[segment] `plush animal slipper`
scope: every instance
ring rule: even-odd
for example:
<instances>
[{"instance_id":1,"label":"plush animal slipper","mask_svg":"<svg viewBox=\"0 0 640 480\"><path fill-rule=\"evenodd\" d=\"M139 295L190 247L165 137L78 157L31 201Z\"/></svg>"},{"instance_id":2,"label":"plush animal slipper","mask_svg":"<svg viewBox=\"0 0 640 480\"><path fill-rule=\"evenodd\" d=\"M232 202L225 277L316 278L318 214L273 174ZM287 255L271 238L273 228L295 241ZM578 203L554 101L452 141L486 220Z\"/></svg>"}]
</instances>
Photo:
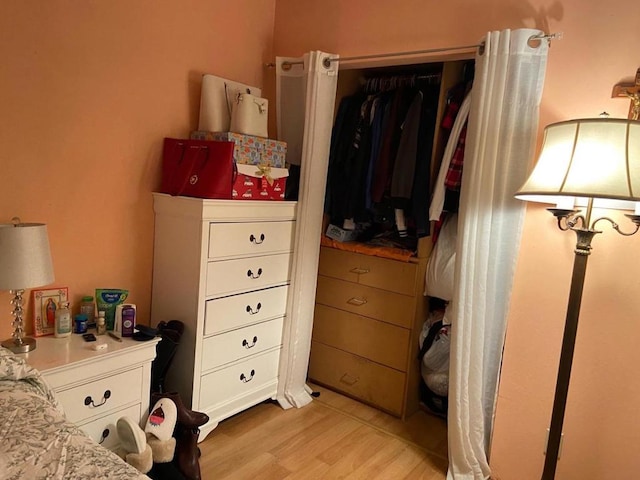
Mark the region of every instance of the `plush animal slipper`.
<instances>
[{"instance_id":1,"label":"plush animal slipper","mask_svg":"<svg viewBox=\"0 0 640 480\"><path fill-rule=\"evenodd\" d=\"M137 469L142 473L146 473L150 471L153 465L153 458L151 449L147 444L145 433L135 421L128 417L121 417L116 424L117 433L120 441L120 450L118 453L122 458Z\"/></svg>"},{"instance_id":2,"label":"plush animal slipper","mask_svg":"<svg viewBox=\"0 0 640 480\"><path fill-rule=\"evenodd\" d=\"M151 447L147 444L144 451L140 454L134 453L128 453L125 457L125 461L142 473L145 474L149 472L153 466L153 455Z\"/></svg>"},{"instance_id":3,"label":"plush animal slipper","mask_svg":"<svg viewBox=\"0 0 640 480\"><path fill-rule=\"evenodd\" d=\"M137 423L128 417L121 417L117 422L116 426L117 428L117 432L122 448L128 453L134 453L138 454L143 453L146 447L146 438L145 434Z\"/></svg>"},{"instance_id":4,"label":"plush animal slipper","mask_svg":"<svg viewBox=\"0 0 640 480\"><path fill-rule=\"evenodd\" d=\"M174 457L176 445L176 440L173 436L167 440L160 440L150 433L146 433L148 445L151 449L154 463L167 463L172 461Z\"/></svg>"},{"instance_id":5,"label":"plush animal slipper","mask_svg":"<svg viewBox=\"0 0 640 480\"><path fill-rule=\"evenodd\" d=\"M153 435L160 440L164 441L172 438L177 419L177 408L175 402L169 398L163 397L158 400L153 407L146 423L144 431Z\"/></svg>"},{"instance_id":6,"label":"plush animal slipper","mask_svg":"<svg viewBox=\"0 0 640 480\"><path fill-rule=\"evenodd\" d=\"M153 407L145 425L146 441L151 448L153 453L153 461L157 463L166 463L172 461L175 453L176 441L173 435L177 420L177 407L174 401L169 398L162 397L156 402Z\"/></svg>"}]
</instances>

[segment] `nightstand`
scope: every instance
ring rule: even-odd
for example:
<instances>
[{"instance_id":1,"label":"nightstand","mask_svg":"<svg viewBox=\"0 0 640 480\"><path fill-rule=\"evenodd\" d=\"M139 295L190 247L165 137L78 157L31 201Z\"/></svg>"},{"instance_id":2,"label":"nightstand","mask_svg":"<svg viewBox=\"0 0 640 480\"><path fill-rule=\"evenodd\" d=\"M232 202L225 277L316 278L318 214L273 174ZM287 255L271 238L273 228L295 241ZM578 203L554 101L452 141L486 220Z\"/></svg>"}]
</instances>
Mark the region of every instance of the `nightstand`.
<instances>
[{"instance_id":1,"label":"nightstand","mask_svg":"<svg viewBox=\"0 0 640 480\"><path fill-rule=\"evenodd\" d=\"M55 392L68 419L77 425L95 441L110 449L114 449L119 445L115 425L120 417L127 416L142 424L149 409L151 374L151 363L156 355L156 345L160 339L142 342L126 338L119 342L107 335L97 336L97 342L84 342L81 335L73 334L67 338L39 337L35 351L20 355L32 366L39 370ZM98 342L108 345L106 349L95 351L90 347Z\"/></svg>"}]
</instances>

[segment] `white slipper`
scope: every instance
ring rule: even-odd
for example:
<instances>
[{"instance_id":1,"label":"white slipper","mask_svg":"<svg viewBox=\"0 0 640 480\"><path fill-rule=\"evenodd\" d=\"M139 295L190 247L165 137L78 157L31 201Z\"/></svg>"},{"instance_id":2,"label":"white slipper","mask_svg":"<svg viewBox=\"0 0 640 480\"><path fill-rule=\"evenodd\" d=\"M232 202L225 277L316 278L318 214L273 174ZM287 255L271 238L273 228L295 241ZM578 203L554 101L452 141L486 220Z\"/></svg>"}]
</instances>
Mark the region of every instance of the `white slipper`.
<instances>
[{"instance_id":1,"label":"white slipper","mask_svg":"<svg viewBox=\"0 0 640 480\"><path fill-rule=\"evenodd\" d=\"M149 445L145 445L145 450L141 453L128 453L125 458L126 462L130 464L139 471L144 474L148 473L152 469L153 465L153 454L151 449Z\"/></svg>"},{"instance_id":2,"label":"white slipper","mask_svg":"<svg viewBox=\"0 0 640 480\"><path fill-rule=\"evenodd\" d=\"M164 441L168 440L173 436L173 432L177 421L177 407L172 399L164 397L158 400L153 407L146 423L144 431L153 435L160 440Z\"/></svg>"},{"instance_id":3,"label":"white slipper","mask_svg":"<svg viewBox=\"0 0 640 480\"><path fill-rule=\"evenodd\" d=\"M147 433L147 444L151 449L154 463L167 463L172 461L174 457L176 444L176 440L173 436L167 440L161 440L157 438L151 433Z\"/></svg>"},{"instance_id":4,"label":"white slipper","mask_svg":"<svg viewBox=\"0 0 640 480\"><path fill-rule=\"evenodd\" d=\"M121 446L127 453L142 454L146 449L147 445L145 433L137 423L130 418L125 416L118 419L116 426Z\"/></svg>"}]
</instances>

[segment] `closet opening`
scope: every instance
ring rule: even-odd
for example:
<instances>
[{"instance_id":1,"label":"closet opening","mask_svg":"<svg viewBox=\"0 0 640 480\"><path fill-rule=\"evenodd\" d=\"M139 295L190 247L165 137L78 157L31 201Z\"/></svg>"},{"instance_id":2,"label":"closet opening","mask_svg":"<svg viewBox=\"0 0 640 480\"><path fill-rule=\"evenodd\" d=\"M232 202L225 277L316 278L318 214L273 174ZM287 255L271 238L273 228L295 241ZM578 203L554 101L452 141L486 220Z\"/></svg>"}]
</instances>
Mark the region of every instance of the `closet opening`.
<instances>
[{"instance_id":1,"label":"closet opening","mask_svg":"<svg viewBox=\"0 0 640 480\"><path fill-rule=\"evenodd\" d=\"M352 68L340 65L331 143L319 264L308 380L329 398L335 392L403 420L410 435L446 457L446 424L448 371L441 351L437 358L439 371L430 372L423 366L421 346L445 342L448 331L442 324L447 299L425 296L428 265L445 219L456 211L455 189L446 189L445 214L436 222L430 220L429 208L445 151L458 110L473 81L474 60L459 57L446 61ZM438 373L435 383L424 379L429 373ZM452 248L437 248L450 254Z\"/></svg>"}]
</instances>

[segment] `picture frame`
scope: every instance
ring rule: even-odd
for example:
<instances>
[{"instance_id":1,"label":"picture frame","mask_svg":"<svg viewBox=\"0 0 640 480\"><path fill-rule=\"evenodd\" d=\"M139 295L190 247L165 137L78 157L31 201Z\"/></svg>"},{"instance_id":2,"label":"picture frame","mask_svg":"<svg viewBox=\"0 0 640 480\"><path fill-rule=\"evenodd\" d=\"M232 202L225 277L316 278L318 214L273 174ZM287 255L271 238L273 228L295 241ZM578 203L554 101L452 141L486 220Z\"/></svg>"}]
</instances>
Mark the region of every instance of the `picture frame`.
<instances>
[{"instance_id":1,"label":"picture frame","mask_svg":"<svg viewBox=\"0 0 640 480\"><path fill-rule=\"evenodd\" d=\"M68 301L68 287L58 287L46 289L36 289L32 290L33 306L34 304L33 317L34 335L35 337L54 334L55 328L55 311L64 303Z\"/></svg>"}]
</instances>

